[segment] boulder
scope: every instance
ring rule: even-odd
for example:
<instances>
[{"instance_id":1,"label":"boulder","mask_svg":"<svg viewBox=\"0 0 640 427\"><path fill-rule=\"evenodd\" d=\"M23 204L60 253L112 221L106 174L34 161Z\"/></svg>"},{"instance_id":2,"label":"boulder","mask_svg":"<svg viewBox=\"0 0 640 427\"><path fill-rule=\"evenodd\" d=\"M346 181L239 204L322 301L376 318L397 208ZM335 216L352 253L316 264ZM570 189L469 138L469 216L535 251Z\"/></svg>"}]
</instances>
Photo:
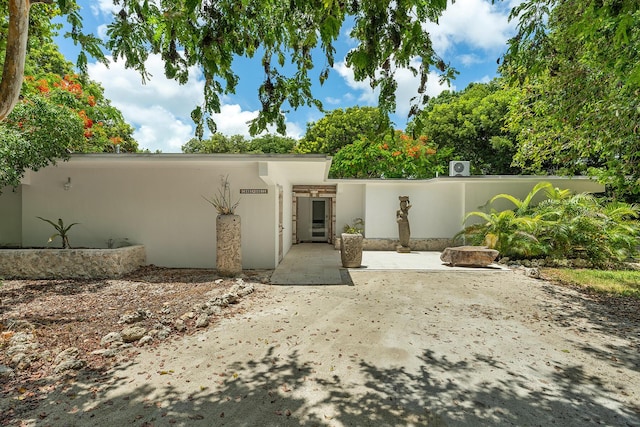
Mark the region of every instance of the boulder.
<instances>
[{"instance_id":1,"label":"boulder","mask_svg":"<svg viewBox=\"0 0 640 427\"><path fill-rule=\"evenodd\" d=\"M480 267L485 267L493 263L499 253L497 250L479 246L462 246L458 247L447 247L442 253L440 259L445 263L455 266Z\"/></svg>"},{"instance_id":2,"label":"boulder","mask_svg":"<svg viewBox=\"0 0 640 427\"><path fill-rule=\"evenodd\" d=\"M146 328L139 326L133 326L124 329L121 333L122 341L126 343L131 343L137 341L143 337L146 333Z\"/></svg>"}]
</instances>

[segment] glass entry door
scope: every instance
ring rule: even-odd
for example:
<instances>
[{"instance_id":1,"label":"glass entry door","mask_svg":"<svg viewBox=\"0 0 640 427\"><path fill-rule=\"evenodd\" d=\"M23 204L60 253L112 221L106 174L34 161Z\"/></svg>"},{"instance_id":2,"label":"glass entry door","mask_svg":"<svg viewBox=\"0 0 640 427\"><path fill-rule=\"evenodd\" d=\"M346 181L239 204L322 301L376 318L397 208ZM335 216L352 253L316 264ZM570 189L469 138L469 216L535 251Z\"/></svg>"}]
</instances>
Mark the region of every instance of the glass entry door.
<instances>
[{"instance_id":1,"label":"glass entry door","mask_svg":"<svg viewBox=\"0 0 640 427\"><path fill-rule=\"evenodd\" d=\"M312 199L311 220L312 227L311 234L312 241L328 241L328 229L327 225L328 219L328 204L326 199Z\"/></svg>"}]
</instances>

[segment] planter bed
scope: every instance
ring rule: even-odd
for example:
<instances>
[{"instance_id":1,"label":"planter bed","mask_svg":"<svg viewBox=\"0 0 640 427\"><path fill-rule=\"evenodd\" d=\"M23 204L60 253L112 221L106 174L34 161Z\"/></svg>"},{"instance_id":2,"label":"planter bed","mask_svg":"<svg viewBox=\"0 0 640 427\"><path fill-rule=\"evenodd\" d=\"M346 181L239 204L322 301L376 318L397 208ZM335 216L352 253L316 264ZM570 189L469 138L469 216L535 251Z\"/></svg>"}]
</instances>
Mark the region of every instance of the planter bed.
<instances>
[{"instance_id":1,"label":"planter bed","mask_svg":"<svg viewBox=\"0 0 640 427\"><path fill-rule=\"evenodd\" d=\"M112 249L55 249L51 248L35 249L0 249L0 278L9 279L37 279L116 278L135 270L146 263L146 254L144 245L130 246Z\"/></svg>"}]
</instances>

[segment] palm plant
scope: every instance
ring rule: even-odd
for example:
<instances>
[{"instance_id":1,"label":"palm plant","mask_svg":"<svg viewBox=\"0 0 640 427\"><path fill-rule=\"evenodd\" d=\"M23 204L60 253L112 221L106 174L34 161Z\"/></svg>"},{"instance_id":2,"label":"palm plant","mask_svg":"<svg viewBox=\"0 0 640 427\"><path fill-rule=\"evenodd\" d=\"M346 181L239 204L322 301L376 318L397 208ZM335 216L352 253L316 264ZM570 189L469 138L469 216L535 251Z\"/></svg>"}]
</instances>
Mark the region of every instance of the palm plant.
<instances>
[{"instance_id":1,"label":"palm plant","mask_svg":"<svg viewBox=\"0 0 640 427\"><path fill-rule=\"evenodd\" d=\"M521 200L511 195L507 194L499 194L493 197L488 203L491 204L500 199L504 199L508 200L514 204L516 209L515 212L518 215L522 215L528 212L532 202L537 193L542 190L546 190L547 195L552 194L557 194L554 188L551 183L542 181L538 183L528 194L523 200Z\"/></svg>"},{"instance_id":2,"label":"palm plant","mask_svg":"<svg viewBox=\"0 0 640 427\"><path fill-rule=\"evenodd\" d=\"M50 236L48 240L49 243L53 241L58 235L62 240L62 249L71 248L68 237L68 232L73 226L79 223L73 223L65 227L62 219L58 219L58 222L56 223L52 221L38 216L38 218L50 224L55 228L57 232Z\"/></svg>"},{"instance_id":3,"label":"palm plant","mask_svg":"<svg viewBox=\"0 0 640 427\"><path fill-rule=\"evenodd\" d=\"M539 255L542 251L540 244L536 236L536 230L541 227L542 217L518 216L514 210L497 211L493 210L489 213L481 212L470 212L464 218L465 223L470 217L477 216L485 222L471 225L457 235L463 235L471 244L487 246L489 248L498 250L502 256L522 256L527 257Z\"/></svg>"},{"instance_id":4,"label":"palm plant","mask_svg":"<svg viewBox=\"0 0 640 427\"><path fill-rule=\"evenodd\" d=\"M570 197L542 202L535 209L536 214L547 219L547 224L538 237L546 249L547 255L553 258L584 258L597 266L605 266L612 262L620 262L637 254L638 240L640 229L637 220L640 211L637 206L619 202L602 203L598 198L588 194L577 194Z\"/></svg>"}]
</instances>

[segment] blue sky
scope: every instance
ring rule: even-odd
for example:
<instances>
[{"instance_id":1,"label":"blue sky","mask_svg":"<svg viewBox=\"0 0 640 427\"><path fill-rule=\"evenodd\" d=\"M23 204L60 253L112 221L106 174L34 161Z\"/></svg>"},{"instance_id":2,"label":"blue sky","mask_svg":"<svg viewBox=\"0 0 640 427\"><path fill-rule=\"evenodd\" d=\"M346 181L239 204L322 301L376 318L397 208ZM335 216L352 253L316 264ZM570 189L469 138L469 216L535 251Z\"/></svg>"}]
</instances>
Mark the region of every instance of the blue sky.
<instances>
[{"instance_id":1,"label":"blue sky","mask_svg":"<svg viewBox=\"0 0 640 427\"><path fill-rule=\"evenodd\" d=\"M202 101L203 87L200 73L194 68L189 82L182 86L164 77L162 60L152 56L146 66L154 77L144 86L138 73L124 68L123 61L110 63L109 68L94 62L89 64L90 77L104 86L106 96L122 111L126 119L136 130L134 135L141 148L168 153L181 151L180 146L194 136L194 126L190 118L190 111ZM515 32L515 22L508 23L508 12L517 0L492 3L488 0L457 0L454 4L450 4L438 24L426 24L438 54L455 67L460 73L450 87L439 84L437 74L430 76L427 93L434 97L444 90L462 90L471 82L485 82L496 76L497 70L496 60L505 52L507 39ZM325 109L346 108L357 105L364 106L376 105L378 95L370 89L368 82L355 82L351 71L345 66L343 58L353 45L348 36L349 28L344 28L337 44L336 64L325 84L314 88L314 95L322 101ZM248 59L237 60L236 72L241 76L235 95L223 97L222 112L215 117L219 132L229 135L238 134L248 136L248 121L256 116L259 108L257 89L262 75L259 63L252 64ZM96 35L103 37L113 12L118 10L111 0L88 0L81 2L85 31L94 31ZM407 70L398 70L397 112L391 117L397 129L404 129L411 98L415 95L419 82ZM320 119L324 115L315 108L305 108L287 113L287 134L295 138L303 136L307 123ZM69 60L75 62L77 51L70 43L59 39L61 50Z\"/></svg>"}]
</instances>

